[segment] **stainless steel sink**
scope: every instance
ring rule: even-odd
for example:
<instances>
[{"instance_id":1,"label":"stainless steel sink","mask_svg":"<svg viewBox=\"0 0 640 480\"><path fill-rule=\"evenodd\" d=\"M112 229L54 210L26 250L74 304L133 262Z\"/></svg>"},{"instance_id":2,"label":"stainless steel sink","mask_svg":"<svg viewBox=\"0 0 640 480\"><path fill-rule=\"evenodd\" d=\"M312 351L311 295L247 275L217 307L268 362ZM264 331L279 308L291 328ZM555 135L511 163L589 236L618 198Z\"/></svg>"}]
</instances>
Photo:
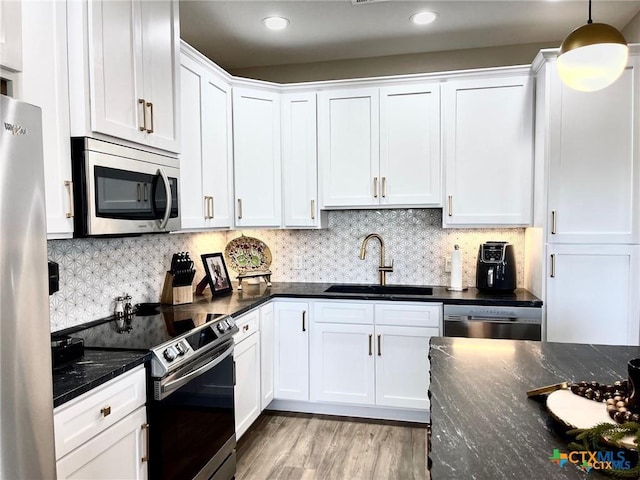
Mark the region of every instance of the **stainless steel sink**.
<instances>
[{"instance_id":1,"label":"stainless steel sink","mask_svg":"<svg viewBox=\"0 0 640 480\"><path fill-rule=\"evenodd\" d=\"M386 285L384 286L378 285L344 284L335 284L324 291L328 293L343 293L366 294L374 294L417 295L432 295L434 290L430 287L394 285Z\"/></svg>"}]
</instances>

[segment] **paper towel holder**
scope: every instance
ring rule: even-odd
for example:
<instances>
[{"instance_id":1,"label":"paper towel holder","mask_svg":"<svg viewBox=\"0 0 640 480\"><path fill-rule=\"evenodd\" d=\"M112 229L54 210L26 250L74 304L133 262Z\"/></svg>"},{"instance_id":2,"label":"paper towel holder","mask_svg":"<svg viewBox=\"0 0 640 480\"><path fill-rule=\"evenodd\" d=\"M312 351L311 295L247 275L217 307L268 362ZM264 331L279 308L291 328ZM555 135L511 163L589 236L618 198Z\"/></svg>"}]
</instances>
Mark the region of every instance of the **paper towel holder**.
<instances>
[{"instance_id":1,"label":"paper towel holder","mask_svg":"<svg viewBox=\"0 0 640 480\"><path fill-rule=\"evenodd\" d=\"M455 292L465 291L469 289L468 288L461 285L453 287L455 286L450 285L449 287L446 287L446 291ZM458 253L458 261L460 269L460 279L461 281L462 273L462 268L460 256L460 252L459 245L455 244L457 245L454 245L454 253ZM451 262L452 264L451 273L453 276L453 261ZM460 284L462 283L460 280Z\"/></svg>"}]
</instances>

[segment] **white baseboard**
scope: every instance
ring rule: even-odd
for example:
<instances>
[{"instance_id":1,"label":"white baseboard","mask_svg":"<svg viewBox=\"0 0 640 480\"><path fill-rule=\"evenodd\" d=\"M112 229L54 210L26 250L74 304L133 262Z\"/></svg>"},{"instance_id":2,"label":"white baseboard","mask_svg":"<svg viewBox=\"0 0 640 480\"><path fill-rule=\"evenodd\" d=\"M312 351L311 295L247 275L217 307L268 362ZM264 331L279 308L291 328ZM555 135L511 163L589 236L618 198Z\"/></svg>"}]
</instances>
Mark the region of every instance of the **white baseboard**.
<instances>
[{"instance_id":1,"label":"white baseboard","mask_svg":"<svg viewBox=\"0 0 640 480\"><path fill-rule=\"evenodd\" d=\"M265 408L270 410L331 415L356 417L363 418L402 421L426 424L430 422L430 414L429 410L396 409L372 406L359 406L339 404L307 402L303 401L287 400L281 400L275 399Z\"/></svg>"}]
</instances>

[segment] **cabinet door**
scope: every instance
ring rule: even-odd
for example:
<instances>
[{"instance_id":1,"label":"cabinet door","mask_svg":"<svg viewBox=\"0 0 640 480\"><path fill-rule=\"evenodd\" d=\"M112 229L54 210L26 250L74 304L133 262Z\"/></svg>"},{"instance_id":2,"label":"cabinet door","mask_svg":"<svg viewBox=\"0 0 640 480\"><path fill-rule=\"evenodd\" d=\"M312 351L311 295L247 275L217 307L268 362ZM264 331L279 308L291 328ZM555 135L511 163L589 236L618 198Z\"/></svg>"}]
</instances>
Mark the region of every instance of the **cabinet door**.
<instances>
[{"instance_id":1,"label":"cabinet door","mask_svg":"<svg viewBox=\"0 0 640 480\"><path fill-rule=\"evenodd\" d=\"M557 245L549 245L547 260L549 264L548 271L546 299L546 341L596 344L629 345L638 345L640 340L640 319L639 295L640 289L639 246Z\"/></svg>"},{"instance_id":2,"label":"cabinet door","mask_svg":"<svg viewBox=\"0 0 640 480\"><path fill-rule=\"evenodd\" d=\"M274 398L274 345L275 341L274 332L274 306L272 302L260 308L260 344L261 360L260 364L261 384L261 410L264 410Z\"/></svg>"},{"instance_id":3,"label":"cabinet door","mask_svg":"<svg viewBox=\"0 0 640 480\"><path fill-rule=\"evenodd\" d=\"M406 327L396 326L376 325L375 329L376 341L375 383L376 387L376 405L392 407L423 409L429 409L428 389L429 385L429 341L430 337L439 335L439 328Z\"/></svg>"},{"instance_id":4,"label":"cabinet door","mask_svg":"<svg viewBox=\"0 0 640 480\"><path fill-rule=\"evenodd\" d=\"M190 58L183 56L181 60L181 90L182 142L180 160L180 197L181 223L183 229L198 228L203 228L207 226L210 206L203 193L203 183L205 182L203 172L203 150L202 127L204 113L203 109L204 105L202 97L207 79L205 70Z\"/></svg>"},{"instance_id":5,"label":"cabinet door","mask_svg":"<svg viewBox=\"0 0 640 480\"><path fill-rule=\"evenodd\" d=\"M42 110L42 131L47 222L47 230L48 238L70 238L73 234L73 207L71 203L71 169L68 77L66 4L62 2L22 2L22 17L24 22L23 67L21 89L21 100L40 106ZM21 5L15 2L8 2L9 5ZM8 4L4 1L2 9Z\"/></svg>"},{"instance_id":6,"label":"cabinet door","mask_svg":"<svg viewBox=\"0 0 640 480\"><path fill-rule=\"evenodd\" d=\"M203 191L204 195L209 197L209 213L208 226L215 227L231 227L233 223L232 190L231 192L233 162L232 139L232 109L231 86L214 74L210 72L204 84L203 98L204 102L202 131L203 139L202 175Z\"/></svg>"},{"instance_id":7,"label":"cabinet door","mask_svg":"<svg viewBox=\"0 0 640 480\"><path fill-rule=\"evenodd\" d=\"M81 479L104 480L118 479L147 480L147 461L149 448L146 424L146 407L141 407L106 430L80 446L59 460L56 466L58 479Z\"/></svg>"},{"instance_id":8,"label":"cabinet door","mask_svg":"<svg viewBox=\"0 0 640 480\"><path fill-rule=\"evenodd\" d=\"M233 123L235 190L236 202L236 226L281 226L281 171L280 148L280 115L279 94L271 92L241 88L233 88Z\"/></svg>"},{"instance_id":9,"label":"cabinet door","mask_svg":"<svg viewBox=\"0 0 640 480\"><path fill-rule=\"evenodd\" d=\"M440 93L438 84L424 84L411 86L387 87L380 89L380 203L386 205L397 205L442 206L441 194L442 190L440 143Z\"/></svg>"},{"instance_id":10,"label":"cabinet door","mask_svg":"<svg viewBox=\"0 0 640 480\"><path fill-rule=\"evenodd\" d=\"M548 231L548 241L554 243L638 243L640 239L638 223L640 164L640 72L640 56L630 56L628 67L614 84L597 92L579 92L563 85L558 78L553 85L550 106L550 157L548 206L550 227ZM554 71L551 77L555 80L557 76Z\"/></svg>"},{"instance_id":11,"label":"cabinet door","mask_svg":"<svg viewBox=\"0 0 640 480\"><path fill-rule=\"evenodd\" d=\"M241 341L235 346L234 355L236 379L236 383L234 392L235 400L235 421L236 435L238 440L242 436L259 415L261 411L260 379L260 332L256 332Z\"/></svg>"},{"instance_id":12,"label":"cabinet door","mask_svg":"<svg viewBox=\"0 0 640 480\"><path fill-rule=\"evenodd\" d=\"M179 38L178 5L177 1L140 1L142 42L142 51L144 83L143 88L147 111L148 123L145 143L155 147L174 152L179 152L179 133L178 84L180 59L179 54Z\"/></svg>"},{"instance_id":13,"label":"cabinet door","mask_svg":"<svg viewBox=\"0 0 640 480\"><path fill-rule=\"evenodd\" d=\"M23 20L21 16L21 11L25 3L29 3L20 0L14 1L6 1L0 2L0 68L16 71L20 71L23 69L22 32ZM25 27L28 27L28 23L24 22Z\"/></svg>"},{"instance_id":14,"label":"cabinet door","mask_svg":"<svg viewBox=\"0 0 640 480\"><path fill-rule=\"evenodd\" d=\"M274 398L279 399L300 400L309 401L309 321L308 314L309 304L303 303L277 302L274 306L274 316L275 324L274 335L275 339L274 346Z\"/></svg>"},{"instance_id":15,"label":"cabinet door","mask_svg":"<svg viewBox=\"0 0 640 480\"><path fill-rule=\"evenodd\" d=\"M375 404L373 339L374 329L371 325L321 323L312 322L310 361L311 401L319 401L371 405Z\"/></svg>"},{"instance_id":16,"label":"cabinet door","mask_svg":"<svg viewBox=\"0 0 640 480\"><path fill-rule=\"evenodd\" d=\"M443 215L443 226L463 226L502 225L525 226L530 224L532 205L532 83L528 74L505 77L459 80L443 84L443 141L446 183L445 204Z\"/></svg>"},{"instance_id":17,"label":"cabinet door","mask_svg":"<svg viewBox=\"0 0 640 480\"><path fill-rule=\"evenodd\" d=\"M369 206L379 204L380 185L379 170L379 100L377 87L325 92L318 93L318 152L322 183L323 207Z\"/></svg>"},{"instance_id":18,"label":"cabinet door","mask_svg":"<svg viewBox=\"0 0 640 480\"><path fill-rule=\"evenodd\" d=\"M316 98L315 93L303 93L301 94L287 94L282 96L282 136L283 142L282 149L284 186L283 191L284 213L284 227L308 227L318 225L319 215L317 197L317 164L316 141Z\"/></svg>"},{"instance_id":19,"label":"cabinet door","mask_svg":"<svg viewBox=\"0 0 640 480\"><path fill-rule=\"evenodd\" d=\"M114 2L107 0L88 2L89 14L89 69L91 89L91 130L136 142L144 143L145 137L143 117L145 106L138 101L144 97L142 54L142 37L140 25L140 2L135 0L126 0Z\"/></svg>"}]
</instances>

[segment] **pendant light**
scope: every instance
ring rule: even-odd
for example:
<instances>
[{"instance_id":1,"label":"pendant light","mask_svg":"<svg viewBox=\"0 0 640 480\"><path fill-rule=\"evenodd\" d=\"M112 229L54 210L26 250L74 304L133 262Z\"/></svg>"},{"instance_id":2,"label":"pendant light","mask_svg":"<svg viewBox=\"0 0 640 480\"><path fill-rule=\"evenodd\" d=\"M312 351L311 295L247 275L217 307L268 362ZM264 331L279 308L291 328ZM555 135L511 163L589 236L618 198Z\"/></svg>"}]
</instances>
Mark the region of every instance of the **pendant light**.
<instances>
[{"instance_id":1,"label":"pendant light","mask_svg":"<svg viewBox=\"0 0 640 480\"><path fill-rule=\"evenodd\" d=\"M591 17L591 0L589 0L589 18L587 24L576 29L567 36L562 43L557 61L557 65L559 76L566 85L576 90L587 92L591 92L603 89L615 82L625 69L628 57L628 47L625 39L619 31L610 25L601 23L593 23Z\"/></svg>"}]
</instances>

